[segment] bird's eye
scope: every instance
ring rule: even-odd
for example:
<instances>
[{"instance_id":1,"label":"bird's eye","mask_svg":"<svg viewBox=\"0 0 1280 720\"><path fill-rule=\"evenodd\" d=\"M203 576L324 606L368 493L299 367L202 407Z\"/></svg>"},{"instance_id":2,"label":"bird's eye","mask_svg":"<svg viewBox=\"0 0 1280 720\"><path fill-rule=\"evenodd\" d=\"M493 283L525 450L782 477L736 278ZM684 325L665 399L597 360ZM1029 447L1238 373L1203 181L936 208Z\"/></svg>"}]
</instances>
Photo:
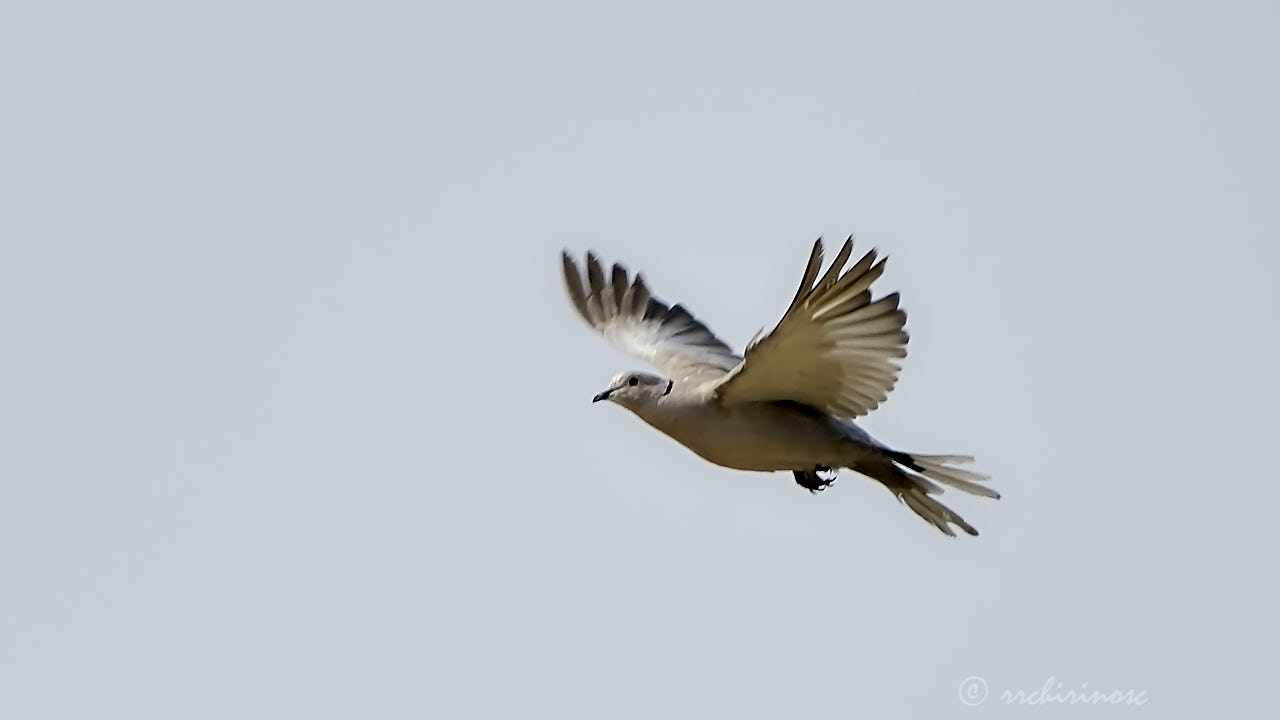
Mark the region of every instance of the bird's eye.
<instances>
[{"instance_id":1,"label":"bird's eye","mask_svg":"<svg viewBox=\"0 0 1280 720\"><path fill-rule=\"evenodd\" d=\"M628 385L633 387L638 385L638 378L635 376L631 376L628 380Z\"/></svg>"}]
</instances>

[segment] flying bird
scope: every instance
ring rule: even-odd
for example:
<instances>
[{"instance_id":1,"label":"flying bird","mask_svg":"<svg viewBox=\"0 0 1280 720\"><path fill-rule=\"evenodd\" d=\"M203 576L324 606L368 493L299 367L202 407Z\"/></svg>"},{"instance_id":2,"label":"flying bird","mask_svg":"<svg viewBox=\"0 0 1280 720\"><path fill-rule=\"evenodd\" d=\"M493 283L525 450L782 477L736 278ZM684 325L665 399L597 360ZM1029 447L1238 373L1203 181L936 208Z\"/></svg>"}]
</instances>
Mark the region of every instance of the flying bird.
<instances>
[{"instance_id":1,"label":"flying bird","mask_svg":"<svg viewBox=\"0 0 1280 720\"><path fill-rule=\"evenodd\" d=\"M566 250L562 258L567 291L577 312L613 345L654 365L663 375L635 371L619 373L593 400L617 403L706 460L724 467L747 471L791 471L797 484L815 494L827 488L841 468L850 469L881 483L912 511L947 535L954 536L952 524L972 536L979 532L935 497L945 486L993 499L1001 496L985 484L990 477L958 466L973 462L969 456L916 454L896 450L874 439L853 421L880 406L896 383L908 340L898 292L872 301L871 285L884 273L885 262L873 248L845 270L854 246L850 236L820 278L824 251L821 237L815 242L796 295L773 331L753 338L740 357L679 303L670 306L653 297L644 279L615 263L608 271L589 251L584 275Z\"/></svg>"}]
</instances>

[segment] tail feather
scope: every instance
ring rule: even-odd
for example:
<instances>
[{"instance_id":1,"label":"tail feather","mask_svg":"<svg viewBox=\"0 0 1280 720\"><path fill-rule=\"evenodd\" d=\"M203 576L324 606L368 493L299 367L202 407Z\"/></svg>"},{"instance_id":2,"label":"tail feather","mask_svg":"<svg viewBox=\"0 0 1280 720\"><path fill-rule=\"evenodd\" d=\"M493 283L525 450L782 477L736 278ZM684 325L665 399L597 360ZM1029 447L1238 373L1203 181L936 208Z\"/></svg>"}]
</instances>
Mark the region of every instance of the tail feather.
<instances>
[{"instance_id":1,"label":"tail feather","mask_svg":"<svg viewBox=\"0 0 1280 720\"><path fill-rule=\"evenodd\" d=\"M970 464L974 462L974 457L966 455L926 455L916 454L911 457L918 459L923 459L934 463L951 465L964 464Z\"/></svg>"},{"instance_id":2,"label":"tail feather","mask_svg":"<svg viewBox=\"0 0 1280 720\"><path fill-rule=\"evenodd\" d=\"M1000 494L987 486L979 484L990 480L990 476L954 466L973 461L969 456L941 455L914 455L906 453L892 453L895 462L932 480L972 494L999 500Z\"/></svg>"},{"instance_id":3,"label":"tail feather","mask_svg":"<svg viewBox=\"0 0 1280 720\"><path fill-rule=\"evenodd\" d=\"M942 504L915 488L898 493L898 498L918 515L935 526L946 535L954 537L955 533L951 530L950 525L954 524L970 536L978 536L978 531L961 517Z\"/></svg>"}]
</instances>

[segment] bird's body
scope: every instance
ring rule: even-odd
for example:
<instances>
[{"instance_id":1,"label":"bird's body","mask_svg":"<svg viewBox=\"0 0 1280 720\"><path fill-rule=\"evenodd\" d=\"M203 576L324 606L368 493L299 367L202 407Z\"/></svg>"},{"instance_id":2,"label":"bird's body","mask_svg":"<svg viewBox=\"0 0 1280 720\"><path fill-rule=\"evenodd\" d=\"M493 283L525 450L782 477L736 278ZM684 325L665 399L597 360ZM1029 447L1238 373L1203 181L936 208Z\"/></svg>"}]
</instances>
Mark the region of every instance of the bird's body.
<instances>
[{"instance_id":1,"label":"bird's body","mask_svg":"<svg viewBox=\"0 0 1280 720\"><path fill-rule=\"evenodd\" d=\"M855 426L815 412L805 406L780 402L754 402L726 405L706 401L695 388L686 394L676 391L654 403L642 404L630 409L647 423L713 464L744 471L804 471L818 466L833 467L849 467L878 450L858 436L867 437Z\"/></svg>"},{"instance_id":2,"label":"bird's body","mask_svg":"<svg viewBox=\"0 0 1280 720\"><path fill-rule=\"evenodd\" d=\"M576 264L566 252L563 258L566 287L580 315L618 347L652 362L667 373L667 378L639 372L619 374L595 399L615 402L708 461L727 468L750 471L792 471L797 483L814 493L832 483L817 473L846 467L879 481L917 514L950 536L952 524L975 536L978 531L931 496L941 492L940 483L973 494L996 498L1000 495L983 484L988 477L955 466L972 461L966 456L930 456L897 451L875 440L852 421L879 406L897 381L899 359L906 355L905 312L899 309L897 292L872 302L870 286L884 270L873 249L845 271L853 247L850 237L821 278L822 243L816 242L795 298L774 331L752 340L740 357L680 305L669 306L653 298L639 274L632 280L619 264L608 274L592 254L587 255L586 285Z\"/></svg>"}]
</instances>

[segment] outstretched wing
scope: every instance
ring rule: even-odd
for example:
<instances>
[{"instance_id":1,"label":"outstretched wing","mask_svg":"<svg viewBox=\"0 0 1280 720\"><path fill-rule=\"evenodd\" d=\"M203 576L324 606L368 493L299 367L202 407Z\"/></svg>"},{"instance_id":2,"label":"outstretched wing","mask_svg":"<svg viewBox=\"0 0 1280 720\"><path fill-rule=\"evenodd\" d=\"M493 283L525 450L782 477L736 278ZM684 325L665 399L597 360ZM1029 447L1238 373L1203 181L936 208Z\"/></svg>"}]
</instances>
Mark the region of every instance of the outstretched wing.
<instances>
[{"instance_id":1,"label":"outstretched wing","mask_svg":"<svg viewBox=\"0 0 1280 720\"><path fill-rule=\"evenodd\" d=\"M616 263L607 278L601 264L591 252L586 256L586 286L576 262L564 251L563 266L568 293L579 314L617 348L648 361L669 377L683 379L711 371L718 376L738 365L740 358L704 325L678 304L669 307L653 297L639 273L629 281L627 270Z\"/></svg>"},{"instance_id":2,"label":"outstretched wing","mask_svg":"<svg viewBox=\"0 0 1280 720\"><path fill-rule=\"evenodd\" d=\"M711 389L722 403L791 400L836 416L850 418L866 414L883 402L896 382L900 369L897 360L906 356L905 312L899 308L899 296L896 292L872 302L870 286L883 272L885 260L876 261L876 250L870 251L846 271L842 271L854 247L850 236L824 275L815 284L822 262L823 251L821 239L816 242L796 296L775 330L749 344L741 364Z\"/></svg>"}]
</instances>

